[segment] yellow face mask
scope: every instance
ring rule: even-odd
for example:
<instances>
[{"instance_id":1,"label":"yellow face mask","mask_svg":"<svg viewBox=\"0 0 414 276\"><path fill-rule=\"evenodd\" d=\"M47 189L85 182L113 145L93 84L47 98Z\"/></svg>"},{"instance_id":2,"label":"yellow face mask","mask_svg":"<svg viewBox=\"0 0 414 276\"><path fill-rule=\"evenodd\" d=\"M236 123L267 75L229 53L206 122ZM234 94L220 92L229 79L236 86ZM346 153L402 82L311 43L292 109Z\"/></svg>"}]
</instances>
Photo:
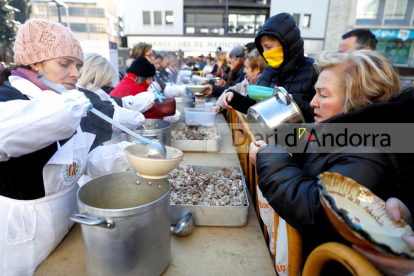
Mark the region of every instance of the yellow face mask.
<instances>
[{"instance_id":1,"label":"yellow face mask","mask_svg":"<svg viewBox=\"0 0 414 276\"><path fill-rule=\"evenodd\" d=\"M263 52L263 55L266 60L269 63L267 64L273 68L277 68L282 64L284 56L283 55L283 48L284 47L280 46L276 48L265 52Z\"/></svg>"}]
</instances>

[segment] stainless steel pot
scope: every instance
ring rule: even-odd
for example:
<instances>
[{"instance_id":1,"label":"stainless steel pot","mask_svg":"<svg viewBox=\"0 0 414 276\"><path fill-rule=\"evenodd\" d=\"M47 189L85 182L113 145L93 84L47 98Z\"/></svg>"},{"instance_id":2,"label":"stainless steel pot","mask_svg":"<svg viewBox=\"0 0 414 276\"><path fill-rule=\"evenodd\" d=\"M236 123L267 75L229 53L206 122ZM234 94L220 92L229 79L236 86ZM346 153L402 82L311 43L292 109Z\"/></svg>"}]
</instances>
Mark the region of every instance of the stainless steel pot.
<instances>
[{"instance_id":1,"label":"stainless steel pot","mask_svg":"<svg viewBox=\"0 0 414 276\"><path fill-rule=\"evenodd\" d=\"M287 127L286 124L291 123L301 123L305 122L303 115L298 106L283 87L276 87L272 96L250 107L248 111L247 119L250 128L256 140L263 140L269 144L275 144L276 142L274 136L275 130L280 128L282 129Z\"/></svg>"},{"instance_id":2,"label":"stainless steel pot","mask_svg":"<svg viewBox=\"0 0 414 276\"><path fill-rule=\"evenodd\" d=\"M132 275L160 275L168 266L171 256L170 211L170 185L167 179L143 179L132 172L122 172L99 177L87 183L78 190L77 199L80 213L72 215L71 220L81 224L85 253L87 275Z\"/></svg>"},{"instance_id":3,"label":"stainless steel pot","mask_svg":"<svg viewBox=\"0 0 414 276\"><path fill-rule=\"evenodd\" d=\"M185 108L191 108L195 107L195 97L191 96L187 97L179 97L175 98L176 102L176 109L181 113L180 120L179 118L178 122L184 122L185 120L185 111L184 113Z\"/></svg>"},{"instance_id":4,"label":"stainless steel pot","mask_svg":"<svg viewBox=\"0 0 414 276\"><path fill-rule=\"evenodd\" d=\"M168 121L156 119L146 119L144 124L145 128L143 126L133 131L138 134L148 139L158 141L166 146L171 146L171 125ZM132 142L139 140L128 134L127 135L127 141Z\"/></svg>"}]
</instances>

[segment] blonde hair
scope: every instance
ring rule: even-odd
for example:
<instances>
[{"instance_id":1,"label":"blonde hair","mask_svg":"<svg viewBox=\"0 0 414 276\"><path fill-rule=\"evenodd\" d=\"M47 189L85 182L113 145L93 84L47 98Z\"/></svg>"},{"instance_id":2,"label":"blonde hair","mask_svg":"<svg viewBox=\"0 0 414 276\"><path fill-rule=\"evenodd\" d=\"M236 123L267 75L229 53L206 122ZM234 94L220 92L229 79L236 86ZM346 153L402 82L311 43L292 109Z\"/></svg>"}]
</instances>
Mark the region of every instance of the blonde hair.
<instances>
[{"instance_id":1,"label":"blonde hair","mask_svg":"<svg viewBox=\"0 0 414 276\"><path fill-rule=\"evenodd\" d=\"M133 47L130 57L130 58L135 59L140 56L145 56L146 53L150 50L152 50L152 45L144 42L141 42L137 44Z\"/></svg>"},{"instance_id":2,"label":"blonde hair","mask_svg":"<svg viewBox=\"0 0 414 276\"><path fill-rule=\"evenodd\" d=\"M364 106L377 102L386 102L394 96L400 93L402 87L400 78L394 66L380 53L368 50L358 50L360 51L341 52L325 51L319 54L316 58L314 65L317 72L321 73L324 69L336 67L341 69L345 73L343 77L345 81L346 89L344 97L344 112L354 111Z\"/></svg>"},{"instance_id":3,"label":"blonde hair","mask_svg":"<svg viewBox=\"0 0 414 276\"><path fill-rule=\"evenodd\" d=\"M84 56L84 62L83 66L80 70L80 75L79 84L86 89L94 91L105 85L109 83L118 76L116 69L112 66L108 60L100 55L95 53L86 53Z\"/></svg>"},{"instance_id":4,"label":"blonde hair","mask_svg":"<svg viewBox=\"0 0 414 276\"><path fill-rule=\"evenodd\" d=\"M254 49L253 51L249 53L246 59L246 62L248 62L249 66L253 69L259 68L260 69L260 73L262 73L267 64L263 57L260 54L257 49Z\"/></svg>"},{"instance_id":5,"label":"blonde hair","mask_svg":"<svg viewBox=\"0 0 414 276\"><path fill-rule=\"evenodd\" d=\"M227 52L218 52L215 56L215 60L217 61L226 62L226 56Z\"/></svg>"}]
</instances>

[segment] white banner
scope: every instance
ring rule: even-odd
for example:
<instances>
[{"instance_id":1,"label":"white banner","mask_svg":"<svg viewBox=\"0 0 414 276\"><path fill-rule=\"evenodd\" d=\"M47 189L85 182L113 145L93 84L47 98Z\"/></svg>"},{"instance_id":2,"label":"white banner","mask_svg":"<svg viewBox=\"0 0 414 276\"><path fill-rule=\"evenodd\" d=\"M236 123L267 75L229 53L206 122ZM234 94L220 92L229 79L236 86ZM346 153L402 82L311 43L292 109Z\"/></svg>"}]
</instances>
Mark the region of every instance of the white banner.
<instances>
[{"instance_id":1,"label":"white banner","mask_svg":"<svg viewBox=\"0 0 414 276\"><path fill-rule=\"evenodd\" d=\"M228 51L232 50L235 46L244 46L248 43L254 41L254 38L247 38L225 37L207 37L173 36L128 36L128 47L131 48L136 44L140 42L144 42L152 44L153 49L157 51L176 51L181 50L185 52L197 51L201 51L214 52L219 47L221 47L223 51Z\"/></svg>"}]
</instances>

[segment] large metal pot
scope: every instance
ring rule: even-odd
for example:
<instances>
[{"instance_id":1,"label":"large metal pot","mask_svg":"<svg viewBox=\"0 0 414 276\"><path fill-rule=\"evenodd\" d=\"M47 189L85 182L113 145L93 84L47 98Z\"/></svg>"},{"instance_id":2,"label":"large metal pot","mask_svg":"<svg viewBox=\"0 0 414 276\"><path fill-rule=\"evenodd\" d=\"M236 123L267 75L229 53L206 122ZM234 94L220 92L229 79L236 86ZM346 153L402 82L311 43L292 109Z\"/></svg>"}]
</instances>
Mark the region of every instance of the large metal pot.
<instances>
[{"instance_id":1,"label":"large metal pot","mask_svg":"<svg viewBox=\"0 0 414 276\"><path fill-rule=\"evenodd\" d=\"M184 113L185 108L191 108L195 107L195 97L190 96L188 97L179 97L175 98L176 102L176 109L181 113L180 120L179 118L178 122L184 122L185 120L185 111Z\"/></svg>"},{"instance_id":2,"label":"large metal pot","mask_svg":"<svg viewBox=\"0 0 414 276\"><path fill-rule=\"evenodd\" d=\"M171 256L170 217L170 185L167 179L146 179L138 176L132 172L123 172L102 176L92 180L80 188L77 194L77 200L79 208L79 214L72 215L71 219L81 224L85 253L87 275L135 275L160 275L168 266Z\"/></svg>"},{"instance_id":3,"label":"large metal pot","mask_svg":"<svg viewBox=\"0 0 414 276\"><path fill-rule=\"evenodd\" d=\"M303 115L298 106L283 87L276 87L272 96L250 107L248 111L247 119L250 128L256 140L263 140L269 144L274 144L276 143L274 135L276 129L280 129L285 130L288 123L301 123L305 122Z\"/></svg>"},{"instance_id":4,"label":"large metal pot","mask_svg":"<svg viewBox=\"0 0 414 276\"><path fill-rule=\"evenodd\" d=\"M142 125L140 128L133 130L138 134L148 139L158 141L166 146L171 146L171 125L168 121L157 119L146 119L145 124L144 122L145 128ZM127 134L127 141L132 142L137 141L137 139L131 135Z\"/></svg>"}]
</instances>

